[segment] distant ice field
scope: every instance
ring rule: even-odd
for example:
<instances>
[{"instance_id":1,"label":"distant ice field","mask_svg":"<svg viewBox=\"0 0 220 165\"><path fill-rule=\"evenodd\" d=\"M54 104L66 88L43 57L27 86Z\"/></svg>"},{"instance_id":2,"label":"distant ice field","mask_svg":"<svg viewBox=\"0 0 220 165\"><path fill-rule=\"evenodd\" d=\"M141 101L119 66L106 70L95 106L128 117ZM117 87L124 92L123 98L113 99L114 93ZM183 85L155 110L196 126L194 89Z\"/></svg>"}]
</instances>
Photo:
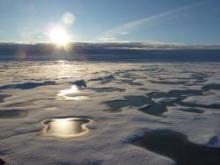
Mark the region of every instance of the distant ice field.
<instances>
[{"instance_id":1,"label":"distant ice field","mask_svg":"<svg viewBox=\"0 0 220 165\"><path fill-rule=\"evenodd\" d=\"M178 62L166 63L155 63L97 62L74 62L62 61L0 62L0 162L6 162L12 165L29 164L38 165L50 164L59 165L75 164L86 165L110 165L114 164L129 165L153 165L188 164L220 164L220 63L214 62L182 63Z\"/></svg>"}]
</instances>

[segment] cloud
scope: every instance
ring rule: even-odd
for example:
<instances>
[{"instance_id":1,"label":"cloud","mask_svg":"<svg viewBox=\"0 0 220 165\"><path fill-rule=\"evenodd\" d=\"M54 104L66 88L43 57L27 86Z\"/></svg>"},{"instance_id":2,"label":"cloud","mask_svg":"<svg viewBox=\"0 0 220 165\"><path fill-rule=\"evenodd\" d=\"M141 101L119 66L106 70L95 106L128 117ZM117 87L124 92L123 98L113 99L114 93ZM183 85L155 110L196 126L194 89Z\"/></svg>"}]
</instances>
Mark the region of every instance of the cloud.
<instances>
[{"instance_id":1,"label":"cloud","mask_svg":"<svg viewBox=\"0 0 220 165\"><path fill-rule=\"evenodd\" d=\"M174 9L161 13L148 17L143 18L129 22L125 23L114 28L109 30L110 31L105 32L100 39L100 40L104 40L102 39L105 38L105 42L109 37L110 39L112 38L116 39L119 36L126 35L130 33L135 29L143 25L145 25L145 26L150 23L152 23L156 21L160 21L164 19L165 18L175 16L178 14L182 13L189 10L199 6L205 2L206 1L200 1L202 2L192 4L178 8Z\"/></svg>"},{"instance_id":2,"label":"cloud","mask_svg":"<svg viewBox=\"0 0 220 165\"><path fill-rule=\"evenodd\" d=\"M194 61L220 61L219 50L220 52L220 45L186 45L171 43L166 43L134 42L112 42L78 42L72 43L75 48L70 50L60 49L52 44L46 43L27 44L21 43L0 43L0 60L26 60L30 61L39 60L71 60L78 61L76 60L85 61L130 61L130 60L143 62L144 61L180 61L180 62L187 61L189 62Z\"/></svg>"},{"instance_id":3,"label":"cloud","mask_svg":"<svg viewBox=\"0 0 220 165\"><path fill-rule=\"evenodd\" d=\"M73 42L72 44L74 47L74 52L94 51L105 50L103 51L113 50L117 51L118 50L163 50L178 49L182 50L187 49L220 49L220 44L192 45L178 43L152 42L150 41L146 42L138 41L134 42L126 41L121 42L121 41L109 41L107 42ZM8 50L11 51L25 49L25 51L31 51L42 52L46 50L49 54L50 53L54 51L59 51L57 52L63 51L62 49L58 49L54 44L48 42L36 43L19 43L13 42L15 43L7 42L9 43L0 42L0 51L1 49L4 55L4 51Z\"/></svg>"}]
</instances>

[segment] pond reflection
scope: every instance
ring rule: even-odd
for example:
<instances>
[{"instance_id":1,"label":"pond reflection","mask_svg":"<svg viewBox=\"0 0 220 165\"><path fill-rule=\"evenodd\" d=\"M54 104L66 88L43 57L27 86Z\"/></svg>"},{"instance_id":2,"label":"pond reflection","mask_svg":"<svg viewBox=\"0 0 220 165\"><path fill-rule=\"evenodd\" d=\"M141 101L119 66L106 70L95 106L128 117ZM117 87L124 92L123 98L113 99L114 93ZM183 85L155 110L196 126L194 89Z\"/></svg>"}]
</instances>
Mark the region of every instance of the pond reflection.
<instances>
[{"instance_id":1,"label":"pond reflection","mask_svg":"<svg viewBox=\"0 0 220 165\"><path fill-rule=\"evenodd\" d=\"M45 136L53 136L63 138L70 138L82 136L89 132L89 128L88 130L87 125L88 124L92 121L91 120L83 118L55 118L57 119L53 119L44 121L44 127L42 131L42 134Z\"/></svg>"},{"instance_id":2,"label":"pond reflection","mask_svg":"<svg viewBox=\"0 0 220 165\"><path fill-rule=\"evenodd\" d=\"M76 85L72 85L71 88L62 90L58 92L57 96L62 99L67 100L75 100L73 101L87 100L88 98L87 96L83 96L79 95L80 91L80 90Z\"/></svg>"}]
</instances>

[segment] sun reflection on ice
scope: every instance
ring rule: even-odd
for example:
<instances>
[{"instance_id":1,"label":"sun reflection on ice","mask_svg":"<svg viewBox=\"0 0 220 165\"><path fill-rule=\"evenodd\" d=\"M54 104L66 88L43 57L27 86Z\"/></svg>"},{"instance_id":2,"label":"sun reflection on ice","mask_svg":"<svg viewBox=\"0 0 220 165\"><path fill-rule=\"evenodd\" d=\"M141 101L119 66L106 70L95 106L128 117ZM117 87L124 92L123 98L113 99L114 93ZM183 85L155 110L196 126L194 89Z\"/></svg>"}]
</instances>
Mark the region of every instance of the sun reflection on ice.
<instances>
[{"instance_id":1,"label":"sun reflection on ice","mask_svg":"<svg viewBox=\"0 0 220 165\"><path fill-rule=\"evenodd\" d=\"M92 121L88 119L78 118L56 118L58 119L53 119L44 121L44 127L42 131L43 136L53 136L61 138L70 138L82 136L89 132L89 128L88 130L87 125L88 124Z\"/></svg>"},{"instance_id":2,"label":"sun reflection on ice","mask_svg":"<svg viewBox=\"0 0 220 165\"><path fill-rule=\"evenodd\" d=\"M67 100L68 96L68 95L73 94L79 93L79 90L77 86L73 85L73 87L72 85L70 89L66 89L59 91L59 94L58 92L57 96L66 98Z\"/></svg>"},{"instance_id":3,"label":"sun reflection on ice","mask_svg":"<svg viewBox=\"0 0 220 165\"><path fill-rule=\"evenodd\" d=\"M58 92L57 96L62 99L67 100L71 100L75 101L86 100L89 98L86 96L79 95L80 91L78 87L76 85L72 85L71 88L62 90Z\"/></svg>"},{"instance_id":4,"label":"sun reflection on ice","mask_svg":"<svg viewBox=\"0 0 220 165\"><path fill-rule=\"evenodd\" d=\"M53 65L55 66L50 68L50 72L53 72L58 79L71 78L77 79L78 78L82 75L81 74L79 71L79 67L77 65L73 65L68 62L64 60L60 60L58 61L57 61L55 65Z\"/></svg>"}]
</instances>

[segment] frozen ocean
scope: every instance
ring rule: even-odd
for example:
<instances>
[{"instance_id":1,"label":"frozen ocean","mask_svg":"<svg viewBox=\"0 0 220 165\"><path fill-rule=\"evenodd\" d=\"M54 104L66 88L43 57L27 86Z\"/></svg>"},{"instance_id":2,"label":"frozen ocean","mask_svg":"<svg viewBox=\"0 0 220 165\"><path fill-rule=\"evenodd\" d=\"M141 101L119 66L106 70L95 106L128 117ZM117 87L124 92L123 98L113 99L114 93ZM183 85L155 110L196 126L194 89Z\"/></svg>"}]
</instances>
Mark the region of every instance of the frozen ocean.
<instances>
[{"instance_id":1,"label":"frozen ocean","mask_svg":"<svg viewBox=\"0 0 220 165\"><path fill-rule=\"evenodd\" d=\"M186 165L206 164L215 165L220 164L220 80L220 64L213 62L186 63L170 62L158 63L154 62L76 62L59 60L61 61L20 61L0 62L0 164L21 165L21 164L42 165L46 164L61 165L79 164L84 165L112 165L116 164L127 165L161 165L182 164Z\"/></svg>"}]
</instances>

